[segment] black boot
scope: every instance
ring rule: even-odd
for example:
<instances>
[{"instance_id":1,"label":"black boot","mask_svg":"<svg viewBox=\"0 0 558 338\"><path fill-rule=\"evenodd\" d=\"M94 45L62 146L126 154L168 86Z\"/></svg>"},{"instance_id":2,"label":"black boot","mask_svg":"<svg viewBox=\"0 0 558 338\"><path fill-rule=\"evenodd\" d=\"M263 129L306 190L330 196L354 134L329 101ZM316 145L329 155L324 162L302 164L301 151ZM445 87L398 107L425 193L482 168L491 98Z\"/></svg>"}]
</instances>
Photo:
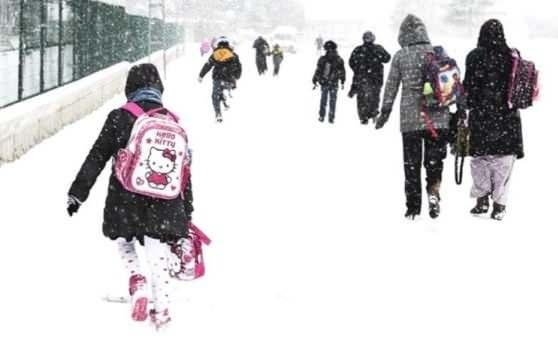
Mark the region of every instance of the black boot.
<instances>
[{"instance_id":1,"label":"black boot","mask_svg":"<svg viewBox=\"0 0 558 338\"><path fill-rule=\"evenodd\" d=\"M478 215L487 213L489 209L489 197L487 196L483 196L485 197L477 198L477 202L476 206L472 209L471 209L470 213L474 215Z\"/></svg>"},{"instance_id":2,"label":"black boot","mask_svg":"<svg viewBox=\"0 0 558 338\"><path fill-rule=\"evenodd\" d=\"M438 194L432 193L431 195L429 192L428 196L429 206L429 214L432 219L436 219L439 216L440 212L440 198Z\"/></svg>"},{"instance_id":3,"label":"black boot","mask_svg":"<svg viewBox=\"0 0 558 338\"><path fill-rule=\"evenodd\" d=\"M320 116L319 118L319 122L324 122L325 117L324 116Z\"/></svg>"},{"instance_id":4,"label":"black boot","mask_svg":"<svg viewBox=\"0 0 558 338\"><path fill-rule=\"evenodd\" d=\"M493 210L491 216L491 218L495 220L502 221L506 214L506 209L505 205L497 204L499 203L494 202L493 206Z\"/></svg>"},{"instance_id":5,"label":"black boot","mask_svg":"<svg viewBox=\"0 0 558 338\"><path fill-rule=\"evenodd\" d=\"M416 217L420 215L420 211L414 208L408 208L406 213L405 214L405 218L409 220L415 220Z\"/></svg>"}]
</instances>

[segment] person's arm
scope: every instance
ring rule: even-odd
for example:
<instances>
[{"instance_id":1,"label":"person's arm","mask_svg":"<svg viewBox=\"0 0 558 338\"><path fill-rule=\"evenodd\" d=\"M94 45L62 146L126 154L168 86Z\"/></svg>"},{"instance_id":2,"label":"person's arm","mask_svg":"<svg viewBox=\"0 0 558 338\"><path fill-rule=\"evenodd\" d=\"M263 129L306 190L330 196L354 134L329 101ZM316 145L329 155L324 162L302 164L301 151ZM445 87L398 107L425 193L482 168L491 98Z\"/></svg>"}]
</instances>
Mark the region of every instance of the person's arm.
<instances>
[{"instance_id":1,"label":"person's arm","mask_svg":"<svg viewBox=\"0 0 558 338\"><path fill-rule=\"evenodd\" d=\"M340 75L340 79L342 86L344 86L346 79L346 72L345 68L344 61L341 57L340 59L340 65L339 63L340 68L339 71Z\"/></svg>"},{"instance_id":2,"label":"person's arm","mask_svg":"<svg viewBox=\"0 0 558 338\"><path fill-rule=\"evenodd\" d=\"M478 66L479 62L477 61L473 51L467 55L466 62L465 77L463 83L463 87L464 91L466 106L469 109L473 109L476 103L475 101L478 99L478 83L480 82L477 77L478 71L479 73Z\"/></svg>"},{"instance_id":3,"label":"person's arm","mask_svg":"<svg viewBox=\"0 0 558 338\"><path fill-rule=\"evenodd\" d=\"M317 65L312 81L315 86L319 81L320 79L320 75L322 72L323 64L324 60L323 58L320 58L318 61Z\"/></svg>"},{"instance_id":4,"label":"person's arm","mask_svg":"<svg viewBox=\"0 0 558 338\"><path fill-rule=\"evenodd\" d=\"M126 117L123 112L119 110L115 110L109 114L99 135L86 158L71 187L68 194L72 196L82 203L87 200L90 191L106 164L110 159L118 150L119 146L117 141L120 134L117 128L125 123L121 123L121 119Z\"/></svg>"},{"instance_id":5,"label":"person's arm","mask_svg":"<svg viewBox=\"0 0 558 338\"><path fill-rule=\"evenodd\" d=\"M358 47L354 49L349 59L349 65L353 72L356 72L358 65L358 60L357 62L358 54Z\"/></svg>"},{"instance_id":6,"label":"person's arm","mask_svg":"<svg viewBox=\"0 0 558 338\"><path fill-rule=\"evenodd\" d=\"M381 45L377 45L378 57L381 63L387 63L391 60L391 56Z\"/></svg>"},{"instance_id":7,"label":"person's arm","mask_svg":"<svg viewBox=\"0 0 558 338\"><path fill-rule=\"evenodd\" d=\"M194 210L193 201L193 191L191 179L191 175L188 178L188 184L186 189L183 194L185 211L187 216L188 221L191 221L192 216L190 215L192 214Z\"/></svg>"},{"instance_id":8,"label":"person's arm","mask_svg":"<svg viewBox=\"0 0 558 338\"><path fill-rule=\"evenodd\" d=\"M236 80L240 79L240 78L242 74L242 65L238 56L238 55L235 54L235 60L234 58L235 67L234 76Z\"/></svg>"},{"instance_id":9,"label":"person's arm","mask_svg":"<svg viewBox=\"0 0 558 338\"><path fill-rule=\"evenodd\" d=\"M215 62L212 55L206 63L205 63L200 72L199 77L201 79L212 69L215 63Z\"/></svg>"},{"instance_id":10,"label":"person's arm","mask_svg":"<svg viewBox=\"0 0 558 338\"><path fill-rule=\"evenodd\" d=\"M401 83L402 77L401 71L399 63L399 54L396 54L391 65L390 70L386 84L384 92L383 102L382 107L382 112L391 112L393 108L394 102L397 96L399 89Z\"/></svg>"}]
</instances>

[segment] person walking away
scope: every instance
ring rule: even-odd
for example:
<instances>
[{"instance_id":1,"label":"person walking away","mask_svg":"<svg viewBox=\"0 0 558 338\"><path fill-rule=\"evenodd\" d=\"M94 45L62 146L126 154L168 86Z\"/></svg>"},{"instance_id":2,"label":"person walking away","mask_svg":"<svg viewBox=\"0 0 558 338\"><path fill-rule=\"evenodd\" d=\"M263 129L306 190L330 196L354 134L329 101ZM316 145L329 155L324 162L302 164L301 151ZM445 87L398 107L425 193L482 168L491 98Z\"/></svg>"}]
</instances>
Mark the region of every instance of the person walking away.
<instances>
[{"instance_id":1,"label":"person walking away","mask_svg":"<svg viewBox=\"0 0 558 338\"><path fill-rule=\"evenodd\" d=\"M480 30L477 47L468 54L466 61L466 71L464 83L469 111L468 122L470 131L471 170L473 181L471 196L477 199L476 205L470 212L475 215L487 213L489 209L489 197L493 199L493 209L491 215L492 219L501 220L505 217L510 180L515 161L524 157L522 126L519 110L515 107L508 107L508 89L510 85L510 76L512 72L512 51L508 46L505 38L503 25L497 20L492 19L484 23Z\"/></svg>"},{"instance_id":2,"label":"person walking away","mask_svg":"<svg viewBox=\"0 0 558 338\"><path fill-rule=\"evenodd\" d=\"M324 38L323 40L322 36L318 36L315 41L315 43L316 49L318 53L321 53L322 50L324 45Z\"/></svg>"},{"instance_id":3,"label":"person walking away","mask_svg":"<svg viewBox=\"0 0 558 338\"><path fill-rule=\"evenodd\" d=\"M192 192L189 171L185 170L184 163L189 163L190 152L185 141L185 135L167 131L173 138L172 145L150 147L149 151L142 151L141 163L135 167L133 173L141 172L137 179L129 180L141 188L166 195L165 199L130 191L122 180L118 168L122 159L131 157L122 156L124 150L128 151L129 140L136 120L155 117L141 114L148 111L157 112L158 121L177 121L176 116L163 108L162 101L163 85L156 67L152 64L141 64L131 68L126 81L125 92L128 102L124 107L112 111L108 116L100 133L72 184L68 193L67 210L70 216L74 215L88 198L91 189L108 161L114 158L115 164L112 168L104 211L103 230L104 236L115 241L124 266L128 273L129 281L128 286L131 298L132 318L137 321L144 321L149 317L156 328L161 328L170 322L171 289L167 261L170 250L169 245L189 236L187 226L190 222L193 209L192 202ZM143 267L139 262L137 252L140 243L145 253L147 265ZM153 307L148 314L149 299L153 300ZM137 147L149 147L147 143L140 142ZM151 291L146 287L148 278ZM158 132L152 128L151 133Z\"/></svg>"},{"instance_id":4,"label":"person walking away","mask_svg":"<svg viewBox=\"0 0 558 338\"><path fill-rule=\"evenodd\" d=\"M447 140L449 133L450 114L447 108L429 114L430 125L427 126L421 114L423 94L423 70L426 62L425 55L434 52L425 26L421 19L413 15L408 15L403 21L400 27L398 40L401 48L393 58L386 86L380 115L376 122L376 129L382 128L388 120L401 84L402 86L400 121L400 130L402 134L404 161L406 202L407 210L404 217L413 221L421 213L422 201L421 172L421 162L425 165L426 173L427 190L429 205L429 213L432 218L438 218L440 211L440 189L444 165L443 161L447 155ZM433 136L431 130L434 130L437 137Z\"/></svg>"},{"instance_id":5,"label":"person walking away","mask_svg":"<svg viewBox=\"0 0 558 338\"><path fill-rule=\"evenodd\" d=\"M343 90L346 76L344 61L337 52L337 44L332 40L325 42L324 47L326 54L320 57L312 80L315 89L318 83L321 88L321 97L319 115L319 121L323 122L325 118L326 110L328 102L329 100L329 112L328 119L329 123L334 123L336 109L337 95L340 83Z\"/></svg>"},{"instance_id":6,"label":"person walking away","mask_svg":"<svg viewBox=\"0 0 558 338\"><path fill-rule=\"evenodd\" d=\"M363 33L363 44L354 49L349 60L349 64L354 73L353 80L349 94L349 97L357 96L357 109L360 122L364 125L368 124L369 119L375 120L379 113L380 96L384 78L384 63L388 63L391 59L391 55L380 45L375 43L376 36L370 31Z\"/></svg>"},{"instance_id":7,"label":"person walking away","mask_svg":"<svg viewBox=\"0 0 558 338\"><path fill-rule=\"evenodd\" d=\"M283 50L282 50L278 44L275 44L272 51L272 55L274 66L274 76L276 76L279 74L281 63L283 62L284 56Z\"/></svg>"},{"instance_id":8,"label":"person walking away","mask_svg":"<svg viewBox=\"0 0 558 338\"><path fill-rule=\"evenodd\" d=\"M206 39L205 39L201 42L200 47L200 53L202 57L203 57L212 50L212 48L210 40Z\"/></svg>"},{"instance_id":9,"label":"person walking away","mask_svg":"<svg viewBox=\"0 0 558 338\"><path fill-rule=\"evenodd\" d=\"M223 121L221 107L221 103L227 109L229 108L225 95L226 90L232 90L236 88L236 82L240 79L242 72L242 66L239 57L230 46L228 40L222 38L217 47L202 68L199 75L199 82L202 82L203 78L209 71L213 69L212 75L213 79L212 101L217 122L220 123Z\"/></svg>"},{"instance_id":10,"label":"person walking away","mask_svg":"<svg viewBox=\"0 0 558 338\"><path fill-rule=\"evenodd\" d=\"M264 75L267 70L267 57L270 51L270 47L267 41L263 37L259 36L254 42L253 46L256 50L256 64L259 75Z\"/></svg>"}]
</instances>

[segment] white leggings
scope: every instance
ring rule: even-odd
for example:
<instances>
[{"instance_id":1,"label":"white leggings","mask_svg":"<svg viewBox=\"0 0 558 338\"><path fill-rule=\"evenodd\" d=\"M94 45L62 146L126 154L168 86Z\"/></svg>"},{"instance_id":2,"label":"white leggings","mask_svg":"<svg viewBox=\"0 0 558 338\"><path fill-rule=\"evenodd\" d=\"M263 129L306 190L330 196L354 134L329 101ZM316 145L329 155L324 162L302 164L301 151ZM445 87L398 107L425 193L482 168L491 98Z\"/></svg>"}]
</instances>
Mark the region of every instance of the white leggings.
<instances>
[{"instance_id":1,"label":"white leggings","mask_svg":"<svg viewBox=\"0 0 558 338\"><path fill-rule=\"evenodd\" d=\"M152 287L152 291L154 308L157 312L161 312L169 308L170 302L169 296L170 286L170 277L168 269L168 256L170 249L168 245L157 240L146 236L144 240L144 247L147 264L147 268L144 274L141 268L135 245L135 241L128 242L122 238L117 240L119 253L130 276L138 274L144 276L149 280Z\"/></svg>"}]
</instances>

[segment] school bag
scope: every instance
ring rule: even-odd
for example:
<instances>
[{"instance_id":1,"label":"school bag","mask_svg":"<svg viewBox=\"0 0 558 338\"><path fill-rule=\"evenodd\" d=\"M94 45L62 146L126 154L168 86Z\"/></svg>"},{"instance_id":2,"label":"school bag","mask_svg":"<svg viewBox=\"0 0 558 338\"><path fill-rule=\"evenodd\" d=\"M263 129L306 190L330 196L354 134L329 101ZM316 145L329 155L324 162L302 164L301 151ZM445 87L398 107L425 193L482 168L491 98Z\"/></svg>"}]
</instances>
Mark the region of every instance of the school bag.
<instances>
[{"instance_id":1,"label":"school bag","mask_svg":"<svg viewBox=\"0 0 558 338\"><path fill-rule=\"evenodd\" d=\"M185 130L180 126L178 116L162 107L146 112L137 104L129 101L122 109L137 117L133 127L127 146L119 150L116 156L114 164L116 177L127 191L150 197L169 200L176 199L186 188L189 180L190 170L190 153L188 147L188 140Z\"/></svg>"},{"instance_id":2,"label":"school bag","mask_svg":"<svg viewBox=\"0 0 558 338\"><path fill-rule=\"evenodd\" d=\"M460 70L455 60L447 55L443 47L437 46L433 48L433 52L427 52L425 55L425 64L423 70L423 94L421 114L427 129L435 139L438 137L431 119L429 113L448 108L456 104L460 104L464 99L464 91L462 83Z\"/></svg>"},{"instance_id":3,"label":"school bag","mask_svg":"<svg viewBox=\"0 0 558 338\"><path fill-rule=\"evenodd\" d=\"M200 278L205 275L205 266L203 254L203 245L211 245L211 240L197 227L193 224L189 223L189 237L181 239L177 242L171 245L171 254L169 258L169 272L171 277L183 281L188 281Z\"/></svg>"},{"instance_id":4,"label":"school bag","mask_svg":"<svg viewBox=\"0 0 558 338\"><path fill-rule=\"evenodd\" d=\"M512 63L512 71L510 77L508 92L508 105L510 109L525 109L531 107L534 101L538 99L539 92L538 71L533 62L523 59L518 49L511 49Z\"/></svg>"}]
</instances>

